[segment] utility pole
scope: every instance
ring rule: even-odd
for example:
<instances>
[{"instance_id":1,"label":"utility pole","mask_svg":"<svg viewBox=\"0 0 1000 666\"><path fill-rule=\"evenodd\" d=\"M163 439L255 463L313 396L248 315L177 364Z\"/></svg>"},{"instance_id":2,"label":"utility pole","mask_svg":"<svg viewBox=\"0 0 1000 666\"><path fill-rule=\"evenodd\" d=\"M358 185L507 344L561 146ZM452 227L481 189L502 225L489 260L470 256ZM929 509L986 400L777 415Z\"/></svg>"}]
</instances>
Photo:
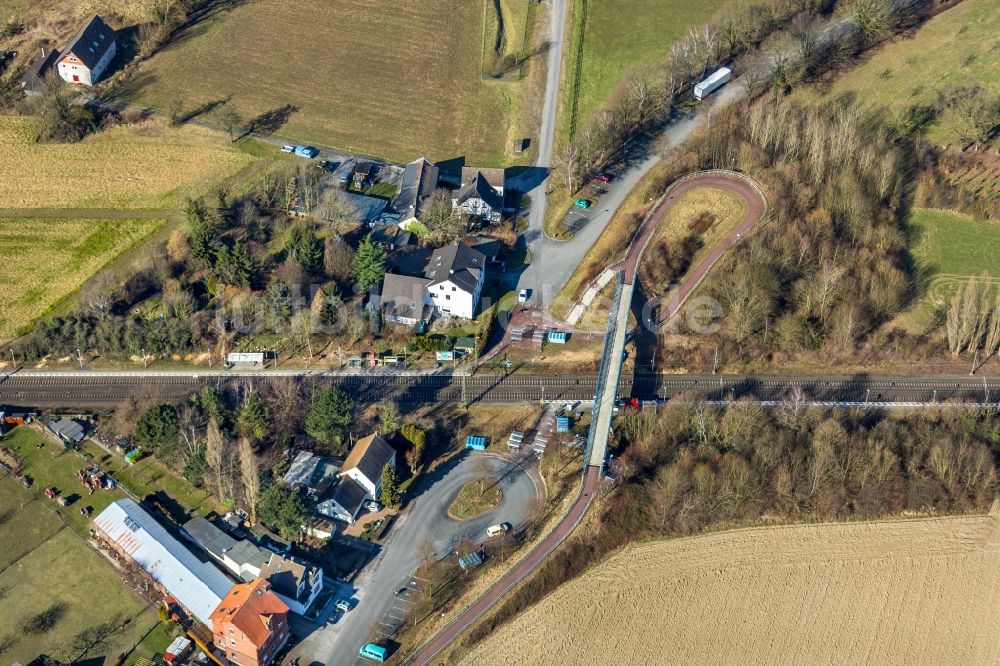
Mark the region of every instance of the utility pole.
<instances>
[{"instance_id":1,"label":"utility pole","mask_svg":"<svg viewBox=\"0 0 1000 666\"><path fill-rule=\"evenodd\" d=\"M461 389L461 400L463 405L466 406L468 405L467 398L467 386L466 382L467 376L462 374Z\"/></svg>"},{"instance_id":2,"label":"utility pole","mask_svg":"<svg viewBox=\"0 0 1000 666\"><path fill-rule=\"evenodd\" d=\"M16 362L13 348L9 349L11 357L12 369L16 367Z\"/></svg>"},{"instance_id":3,"label":"utility pole","mask_svg":"<svg viewBox=\"0 0 1000 666\"><path fill-rule=\"evenodd\" d=\"M975 351L971 369L969 374L974 375L976 371L978 363L979 351L979 347Z\"/></svg>"},{"instance_id":4,"label":"utility pole","mask_svg":"<svg viewBox=\"0 0 1000 666\"><path fill-rule=\"evenodd\" d=\"M714 358L713 369L712 374L717 374L718 362L718 345L715 346Z\"/></svg>"},{"instance_id":5,"label":"utility pole","mask_svg":"<svg viewBox=\"0 0 1000 666\"><path fill-rule=\"evenodd\" d=\"M144 369L147 368L146 350L142 347L141 351Z\"/></svg>"}]
</instances>

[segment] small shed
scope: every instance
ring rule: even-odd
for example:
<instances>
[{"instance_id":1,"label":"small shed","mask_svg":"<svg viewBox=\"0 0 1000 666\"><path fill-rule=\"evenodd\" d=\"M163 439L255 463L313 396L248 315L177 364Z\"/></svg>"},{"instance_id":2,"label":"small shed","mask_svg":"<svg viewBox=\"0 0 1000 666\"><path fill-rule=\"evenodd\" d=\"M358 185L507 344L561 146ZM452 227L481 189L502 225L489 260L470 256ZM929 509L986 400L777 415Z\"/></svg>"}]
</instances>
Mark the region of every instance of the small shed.
<instances>
[{"instance_id":1,"label":"small shed","mask_svg":"<svg viewBox=\"0 0 1000 666\"><path fill-rule=\"evenodd\" d=\"M556 419L556 428L557 432L562 433L568 432L570 427L570 422L568 416L558 416Z\"/></svg>"},{"instance_id":2,"label":"small shed","mask_svg":"<svg viewBox=\"0 0 1000 666\"><path fill-rule=\"evenodd\" d=\"M124 458L127 464L131 465L135 463L142 458L142 453L140 449L136 448L126 454Z\"/></svg>"},{"instance_id":3,"label":"small shed","mask_svg":"<svg viewBox=\"0 0 1000 666\"><path fill-rule=\"evenodd\" d=\"M488 445L488 441L485 437L476 435L469 435L466 439L466 450L476 450L481 451L486 449Z\"/></svg>"},{"instance_id":4,"label":"small shed","mask_svg":"<svg viewBox=\"0 0 1000 666\"><path fill-rule=\"evenodd\" d=\"M473 354L475 350L475 339L470 336L464 336L456 338L454 349L455 351L462 352L469 355Z\"/></svg>"},{"instance_id":5,"label":"small shed","mask_svg":"<svg viewBox=\"0 0 1000 666\"><path fill-rule=\"evenodd\" d=\"M557 344L566 344L569 337L569 333L563 331L553 330L548 332L547 337L548 343Z\"/></svg>"},{"instance_id":6,"label":"small shed","mask_svg":"<svg viewBox=\"0 0 1000 666\"><path fill-rule=\"evenodd\" d=\"M46 428L54 435L67 444L77 444L83 440L85 432L83 426L79 423L71 419L65 418L57 422L50 421L46 424Z\"/></svg>"}]
</instances>

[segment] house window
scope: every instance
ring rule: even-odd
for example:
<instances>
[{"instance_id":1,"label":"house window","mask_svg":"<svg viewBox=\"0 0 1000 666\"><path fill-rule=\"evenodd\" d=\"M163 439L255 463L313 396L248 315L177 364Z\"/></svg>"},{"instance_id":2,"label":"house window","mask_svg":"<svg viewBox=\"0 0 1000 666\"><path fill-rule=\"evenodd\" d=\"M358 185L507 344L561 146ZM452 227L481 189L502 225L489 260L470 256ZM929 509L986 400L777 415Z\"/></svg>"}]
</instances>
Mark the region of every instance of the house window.
<instances>
[{"instance_id":1,"label":"house window","mask_svg":"<svg viewBox=\"0 0 1000 666\"><path fill-rule=\"evenodd\" d=\"M449 295L445 295L445 298L446 300L450 300L451 296Z\"/></svg>"},{"instance_id":2,"label":"house window","mask_svg":"<svg viewBox=\"0 0 1000 666\"><path fill-rule=\"evenodd\" d=\"M452 288L452 292L458 291L457 290L457 288L453 286Z\"/></svg>"}]
</instances>

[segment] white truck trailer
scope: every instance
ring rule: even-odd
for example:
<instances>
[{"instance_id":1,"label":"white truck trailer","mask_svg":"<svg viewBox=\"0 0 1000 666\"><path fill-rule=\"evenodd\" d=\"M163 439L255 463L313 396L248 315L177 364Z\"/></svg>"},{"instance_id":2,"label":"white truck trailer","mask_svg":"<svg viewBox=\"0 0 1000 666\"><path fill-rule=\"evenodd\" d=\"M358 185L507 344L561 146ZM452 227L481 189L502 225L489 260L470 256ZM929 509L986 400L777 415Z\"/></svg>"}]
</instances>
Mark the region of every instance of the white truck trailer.
<instances>
[{"instance_id":1,"label":"white truck trailer","mask_svg":"<svg viewBox=\"0 0 1000 666\"><path fill-rule=\"evenodd\" d=\"M701 100L728 82L731 78L732 73L730 69L726 67L721 67L694 87L694 96L696 100Z\"/></svg>"}]
</instances>

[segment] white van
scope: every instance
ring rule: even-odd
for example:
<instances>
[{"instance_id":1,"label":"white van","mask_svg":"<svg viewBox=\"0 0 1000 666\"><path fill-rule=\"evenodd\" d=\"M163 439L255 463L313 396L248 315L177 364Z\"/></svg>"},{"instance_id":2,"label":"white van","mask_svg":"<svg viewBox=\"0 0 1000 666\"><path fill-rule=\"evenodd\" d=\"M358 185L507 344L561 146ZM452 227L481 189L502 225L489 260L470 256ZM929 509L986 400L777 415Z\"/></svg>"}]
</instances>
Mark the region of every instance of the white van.
<instances>
[{"instance_id":1,"label":"white van","mask_svg":"<svg viewBox=\"0 0 1000 666\"><path fill-rule=\"evenodd\" d=\"M497 536L510 530L511 527L509 523L500 523L487 528L487 537L492 537Z\"/></svg>"}]
</instances>

